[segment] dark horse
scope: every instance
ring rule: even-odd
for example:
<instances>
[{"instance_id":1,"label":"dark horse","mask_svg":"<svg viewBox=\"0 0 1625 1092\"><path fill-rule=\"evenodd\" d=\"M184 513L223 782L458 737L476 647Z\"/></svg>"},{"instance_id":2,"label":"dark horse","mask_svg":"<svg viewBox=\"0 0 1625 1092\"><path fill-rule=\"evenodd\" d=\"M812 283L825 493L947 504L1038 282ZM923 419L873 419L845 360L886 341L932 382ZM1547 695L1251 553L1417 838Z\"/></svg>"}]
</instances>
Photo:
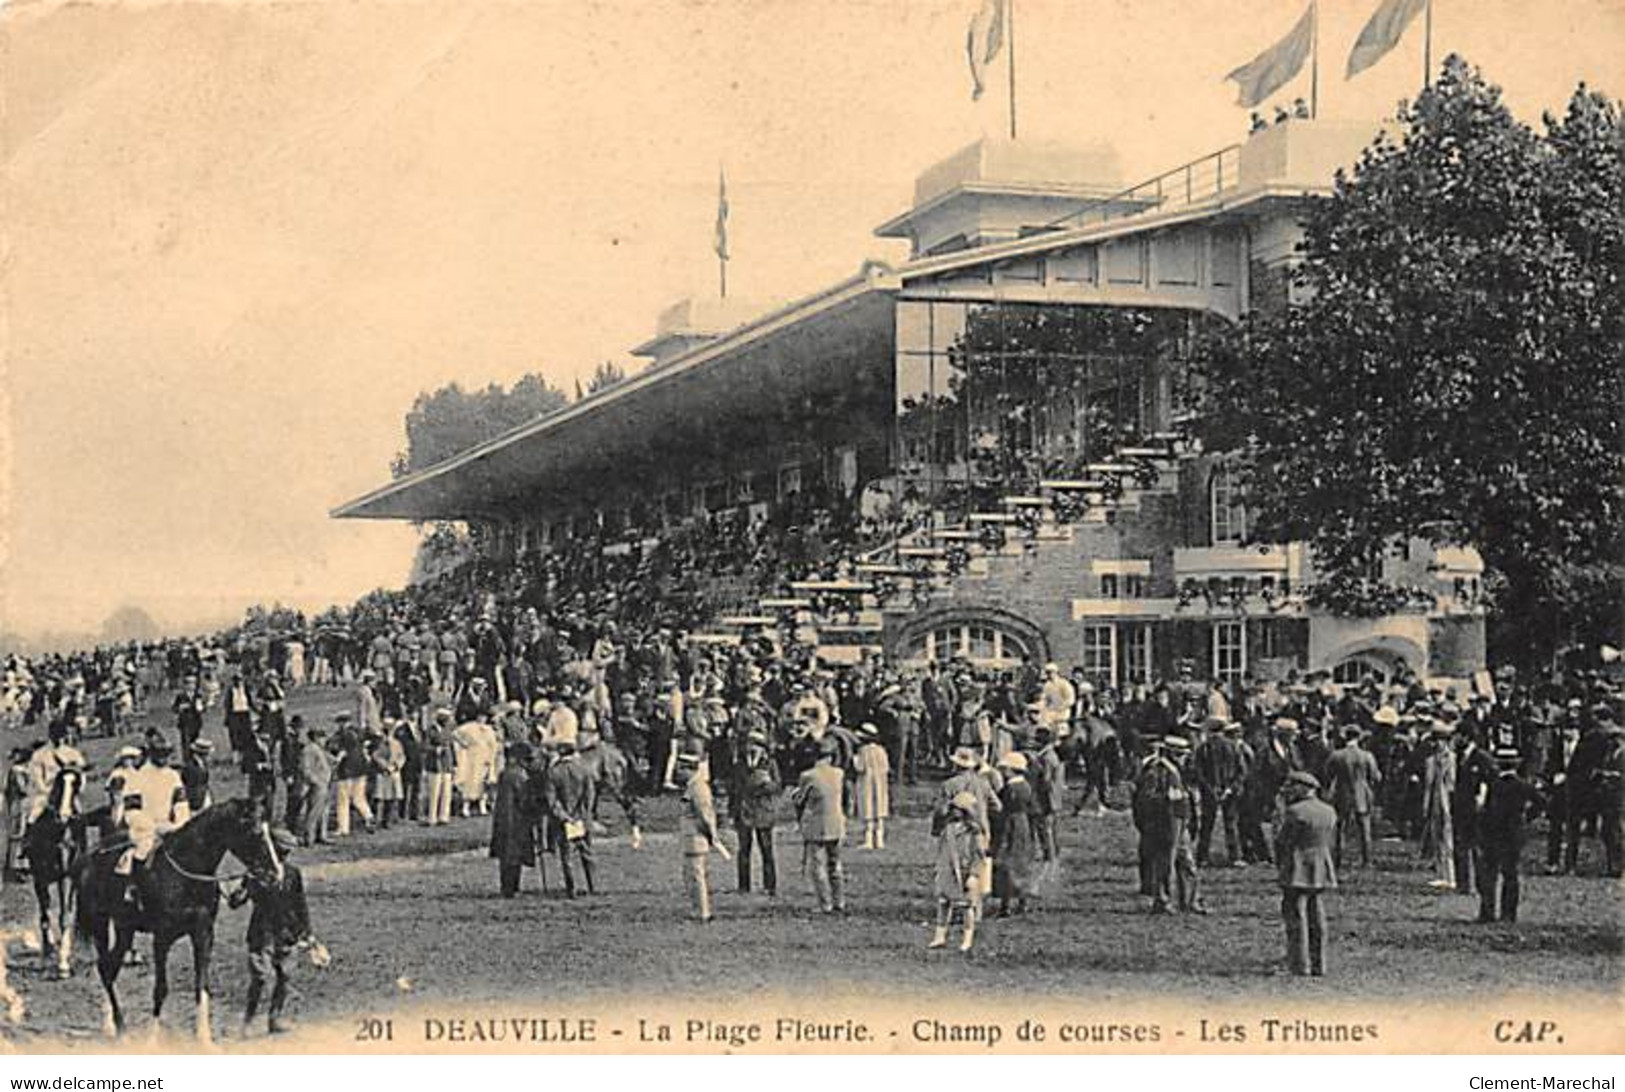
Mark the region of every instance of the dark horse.
<instances>
[{"instance_id":1,"label":"dark horse","mask_svg":"<svg viewBox=\"0 0 1625 1092\"><path fill-rule=\"evenodd\" d=\"M86 845L86 826L77 806L85 775L82 769L68 767L60 770L53 780L44 811L29 823L23 841L22 856L27 860L39 911L42 956L48 963L55 955L57 978L68 978L71 968L72 934L68 925L77 865ZM52 887L57 893L56 916L53 922Z\"/></svg>"},{"instance_id":2,"label":"dark horse","mask_svg":"<svg viewBox=\"0 0 1625 1092\"><path fill-rule=\"evenodd\" d=\"M77 933L95 943L100 978L107 996L113 1033L122 1034L126 1023L115 992L115 982L138 932L153 935L153 1018L156 1031L168 991L167 960L171 945L184 936L190 939L194 960L198 1040L211 1042L209 971L221 883L230 880L215 873L228 851L249 869L281 873L263 804L258 799L234 799L201 811L182 827L166 835L150 855L141 883L142 905L139 909L125 898L126 879L114 873L123 844L100 849L84 858L80 871L76 919Z\"/></svg>"}]
</instances>

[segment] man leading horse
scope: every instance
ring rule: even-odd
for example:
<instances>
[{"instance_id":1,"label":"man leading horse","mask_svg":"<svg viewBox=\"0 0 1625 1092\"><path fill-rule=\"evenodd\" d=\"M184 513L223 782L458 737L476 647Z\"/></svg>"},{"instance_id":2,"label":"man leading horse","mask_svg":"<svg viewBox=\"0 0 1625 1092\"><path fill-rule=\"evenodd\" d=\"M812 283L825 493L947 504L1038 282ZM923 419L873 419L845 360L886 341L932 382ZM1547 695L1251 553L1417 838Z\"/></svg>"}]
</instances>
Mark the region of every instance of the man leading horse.
<instances>
[{"instance_id":1,"label":"man leading horse","mask_svg":"<svg viewBox=\"0 0 1625 1092\"><path fill-rule=\"evenodd\" d=\"M126 1024L114 986L136 936L143 931L153 936L153 1018L156 1031L168 992L167 963L170 948L183 937L190 940L193 953L198 1040L211 1042L209 971L222 884L251 873L281 878L284 871L271 836L265 801L258 798L234 799L190 815L178 774L164 764L168 745L158 743L145 762L120 779L115 818L129 836L128 844L117 840L85 857L80 869L76 924L79 935L94 942L112 1032L122 1033ZM228 852L245 866L246 872L223 876L218 869Z\"/></svg>"}]
</instances>

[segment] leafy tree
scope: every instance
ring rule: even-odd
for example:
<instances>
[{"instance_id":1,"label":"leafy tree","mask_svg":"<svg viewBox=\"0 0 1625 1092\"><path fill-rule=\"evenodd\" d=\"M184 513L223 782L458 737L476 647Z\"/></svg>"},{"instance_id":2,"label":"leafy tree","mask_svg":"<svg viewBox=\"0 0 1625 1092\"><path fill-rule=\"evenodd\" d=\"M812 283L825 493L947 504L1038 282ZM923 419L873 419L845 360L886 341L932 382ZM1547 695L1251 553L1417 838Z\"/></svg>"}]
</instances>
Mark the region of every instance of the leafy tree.
<instances>
[{"instance_id":1,"label":"leafy tree","mask_svg":"<svg viewBox=\"0 0 1625 1092\"><path fill-rule=\"evenodd\" d=\"M622 367L610 361L602 361L598 365L591 376L587 385L586 394L591 395L617 385L626 379L626 372Z\"/></svg>"},{"instance_id":2,"label":"leafy tree","mask_svg":"<svg viewBox=\"0 0 1625 1092\"><path fill-rule=\"evenodd\" d=\"M561 409L569 402L564 392L550 386L544 377L534 373L523 376L508 390L493 382L481 391L465 391L457 382L417 397L405 420L407 447L392 462L392 475L397 478L426 469L522 424Z\"/></svg>"},{"instance_id":3,"label":"leafy tree","mask_svg":"<svg viewBox=\"0 0 1625 1092\"><path fill-rule=\"evenodd\" d=\"M415 585L428 581L474 556L475 548L467 528L448 522L435 522L425 529L417 550L408 583Z\"/></svg>"},{"instance_id":4,"label":"leafy tree","mask_svg":"<svg viewBox=\"0 0 1625 1092\"><path fill-rule=\"evenodd\" d=\"M241 631L254 633L273 632L285 632L303 629L305 625L305 617L301 612L277 602L268 607L263 604L255 604L246 608Z\"/></svg>"},{"instance_id":5,"label":"leafy tree","mask_svg":"<svg viewBox=\"0 0 1625 1092\"><path fill-rule=\"evenodd\" d=\"M506 389L494 383L479 391L464 391L457 382L418 396L405 420L407 447L392 460L391 473L397 479L435 465L518 426L564 408L570 401L563 391L551 386L543 376L530 372ZM466 551L466 530L451 523L436 521L422 529L423 537L414 560L411 579L416 580L444 570Z\"/></svg>"},{"instance_id":6,"label":"leafy tree","mask_svg":"<svg viewBox=\"0 0 1625 1092\"><path fill-rule=\"evenodd\" d=\"M1478 71L1453 55L1435 86L1399 109L1399 134L1380 137L1328 198L1309 211L1292 306L1260 312L1202 345L1197 358L1206 389L1205 439L1212 448L1247 451L1249 497L1262 539L1310 541L1332 597L1345 611L1380 610L1393 594L1366 579L1386 543L1401 535L1479 548L1498 592L1498 615L1515 624L1518 644L1504 654L1533 664L1570 641L1595 641L1617 631L1622 604L1625 498L1620 409L1625 403L1621 285L1622 138L1618 105L1580 85L1561 120L1547 116L1542 134L1516 121Z\"/></svg>"}]
</instances>

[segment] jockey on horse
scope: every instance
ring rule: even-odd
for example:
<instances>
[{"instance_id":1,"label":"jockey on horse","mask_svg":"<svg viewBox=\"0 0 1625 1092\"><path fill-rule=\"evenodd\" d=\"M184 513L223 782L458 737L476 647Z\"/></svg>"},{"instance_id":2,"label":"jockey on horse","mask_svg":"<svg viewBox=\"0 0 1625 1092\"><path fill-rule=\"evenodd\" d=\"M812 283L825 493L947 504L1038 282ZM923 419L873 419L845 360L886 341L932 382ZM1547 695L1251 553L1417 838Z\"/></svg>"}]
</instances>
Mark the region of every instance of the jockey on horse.
<instances>
[{"instance_id":1,"label":"jockey on horse","mask_svg":"<svg viewBox=\"0 0 1625 1092\"><path fill-rule=\"evenodd\" d=\"M38 906L41 948L47 961L56 956L58 978L68 978L71 967L71 936L70 915L76 865L85 847L85 815L81 800L88 766L72 747L56 757L61 762L42 807L29 816L29 824L23 838L22 855L27 861ZM57 913L53 921L52 887L57 888Z\"/></svg>"},{"instance_id":2,"label":"jockey on horse","mask_svg":"<svg viewBox=\"0 0 1625 1092\"><path fill-rule=\"evenodd\" d=\"M62 770L69 767L85 770L86 766L84 755L71 744L69 726L61 721L51 724L48 740L33 752L27 764L27 794L25 804L23 831L46 811L52 791Z\"/></svg>"},{"instance_id":3,"label":"jockey on horse","mask_svg":"<svg viewBox=\"0 0 1625 1092\"><path fill-rule=\"evenodd\" d=\"M111 826L128 837L129 844L121 854L113 873L125 879L124 898L139 908L142 904L142 880L148 859L162 835L184 826L192 815L187 794L178 772L166 764L173 749L159 734L149 735L141 764L109 780Z\"/></svg>"}]
</instances>

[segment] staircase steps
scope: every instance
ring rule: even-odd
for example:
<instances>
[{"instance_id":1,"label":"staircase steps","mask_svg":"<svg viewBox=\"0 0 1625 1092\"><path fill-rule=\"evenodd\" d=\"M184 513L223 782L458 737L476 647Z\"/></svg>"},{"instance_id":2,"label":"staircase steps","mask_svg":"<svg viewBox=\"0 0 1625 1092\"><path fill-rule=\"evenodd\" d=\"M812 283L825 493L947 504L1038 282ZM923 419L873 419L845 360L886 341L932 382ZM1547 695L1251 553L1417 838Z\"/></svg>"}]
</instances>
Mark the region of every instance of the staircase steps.
<instances>
[{"instance_id":1,"label":"staircase steps","mask_svg":"<svg viewBox=\"0 0 1625 1092\"><path fill-rule=\"evenodd\" d=\"M742 639L738 634L712 633L703 633L691 634L687 640L697 644L713 646L737 646L742 644Z\"/></svg>"},{"instance_id":2,"label":"staircase steps","mask_svg":"<svg viewBox=\"0 0 1625 1092\"><path fill-rule=\"evenodd\" d=\"M790 586L795 592L813 594L860 594L874 590L871 583L848 580L806 580L804 581L792 581Z\"/></svg>"},{"instance_id":3,"label":"staircase steps","mask_svg":"<svg viewBox=\"0 0 1625 1092\"><path fill-rule=\"evenodd\" d=\"M718 618L718 623L724 626L740 628L776 626L779 621L778 617L773 615L729 615Z\"/></svg>"}]
</instances>

